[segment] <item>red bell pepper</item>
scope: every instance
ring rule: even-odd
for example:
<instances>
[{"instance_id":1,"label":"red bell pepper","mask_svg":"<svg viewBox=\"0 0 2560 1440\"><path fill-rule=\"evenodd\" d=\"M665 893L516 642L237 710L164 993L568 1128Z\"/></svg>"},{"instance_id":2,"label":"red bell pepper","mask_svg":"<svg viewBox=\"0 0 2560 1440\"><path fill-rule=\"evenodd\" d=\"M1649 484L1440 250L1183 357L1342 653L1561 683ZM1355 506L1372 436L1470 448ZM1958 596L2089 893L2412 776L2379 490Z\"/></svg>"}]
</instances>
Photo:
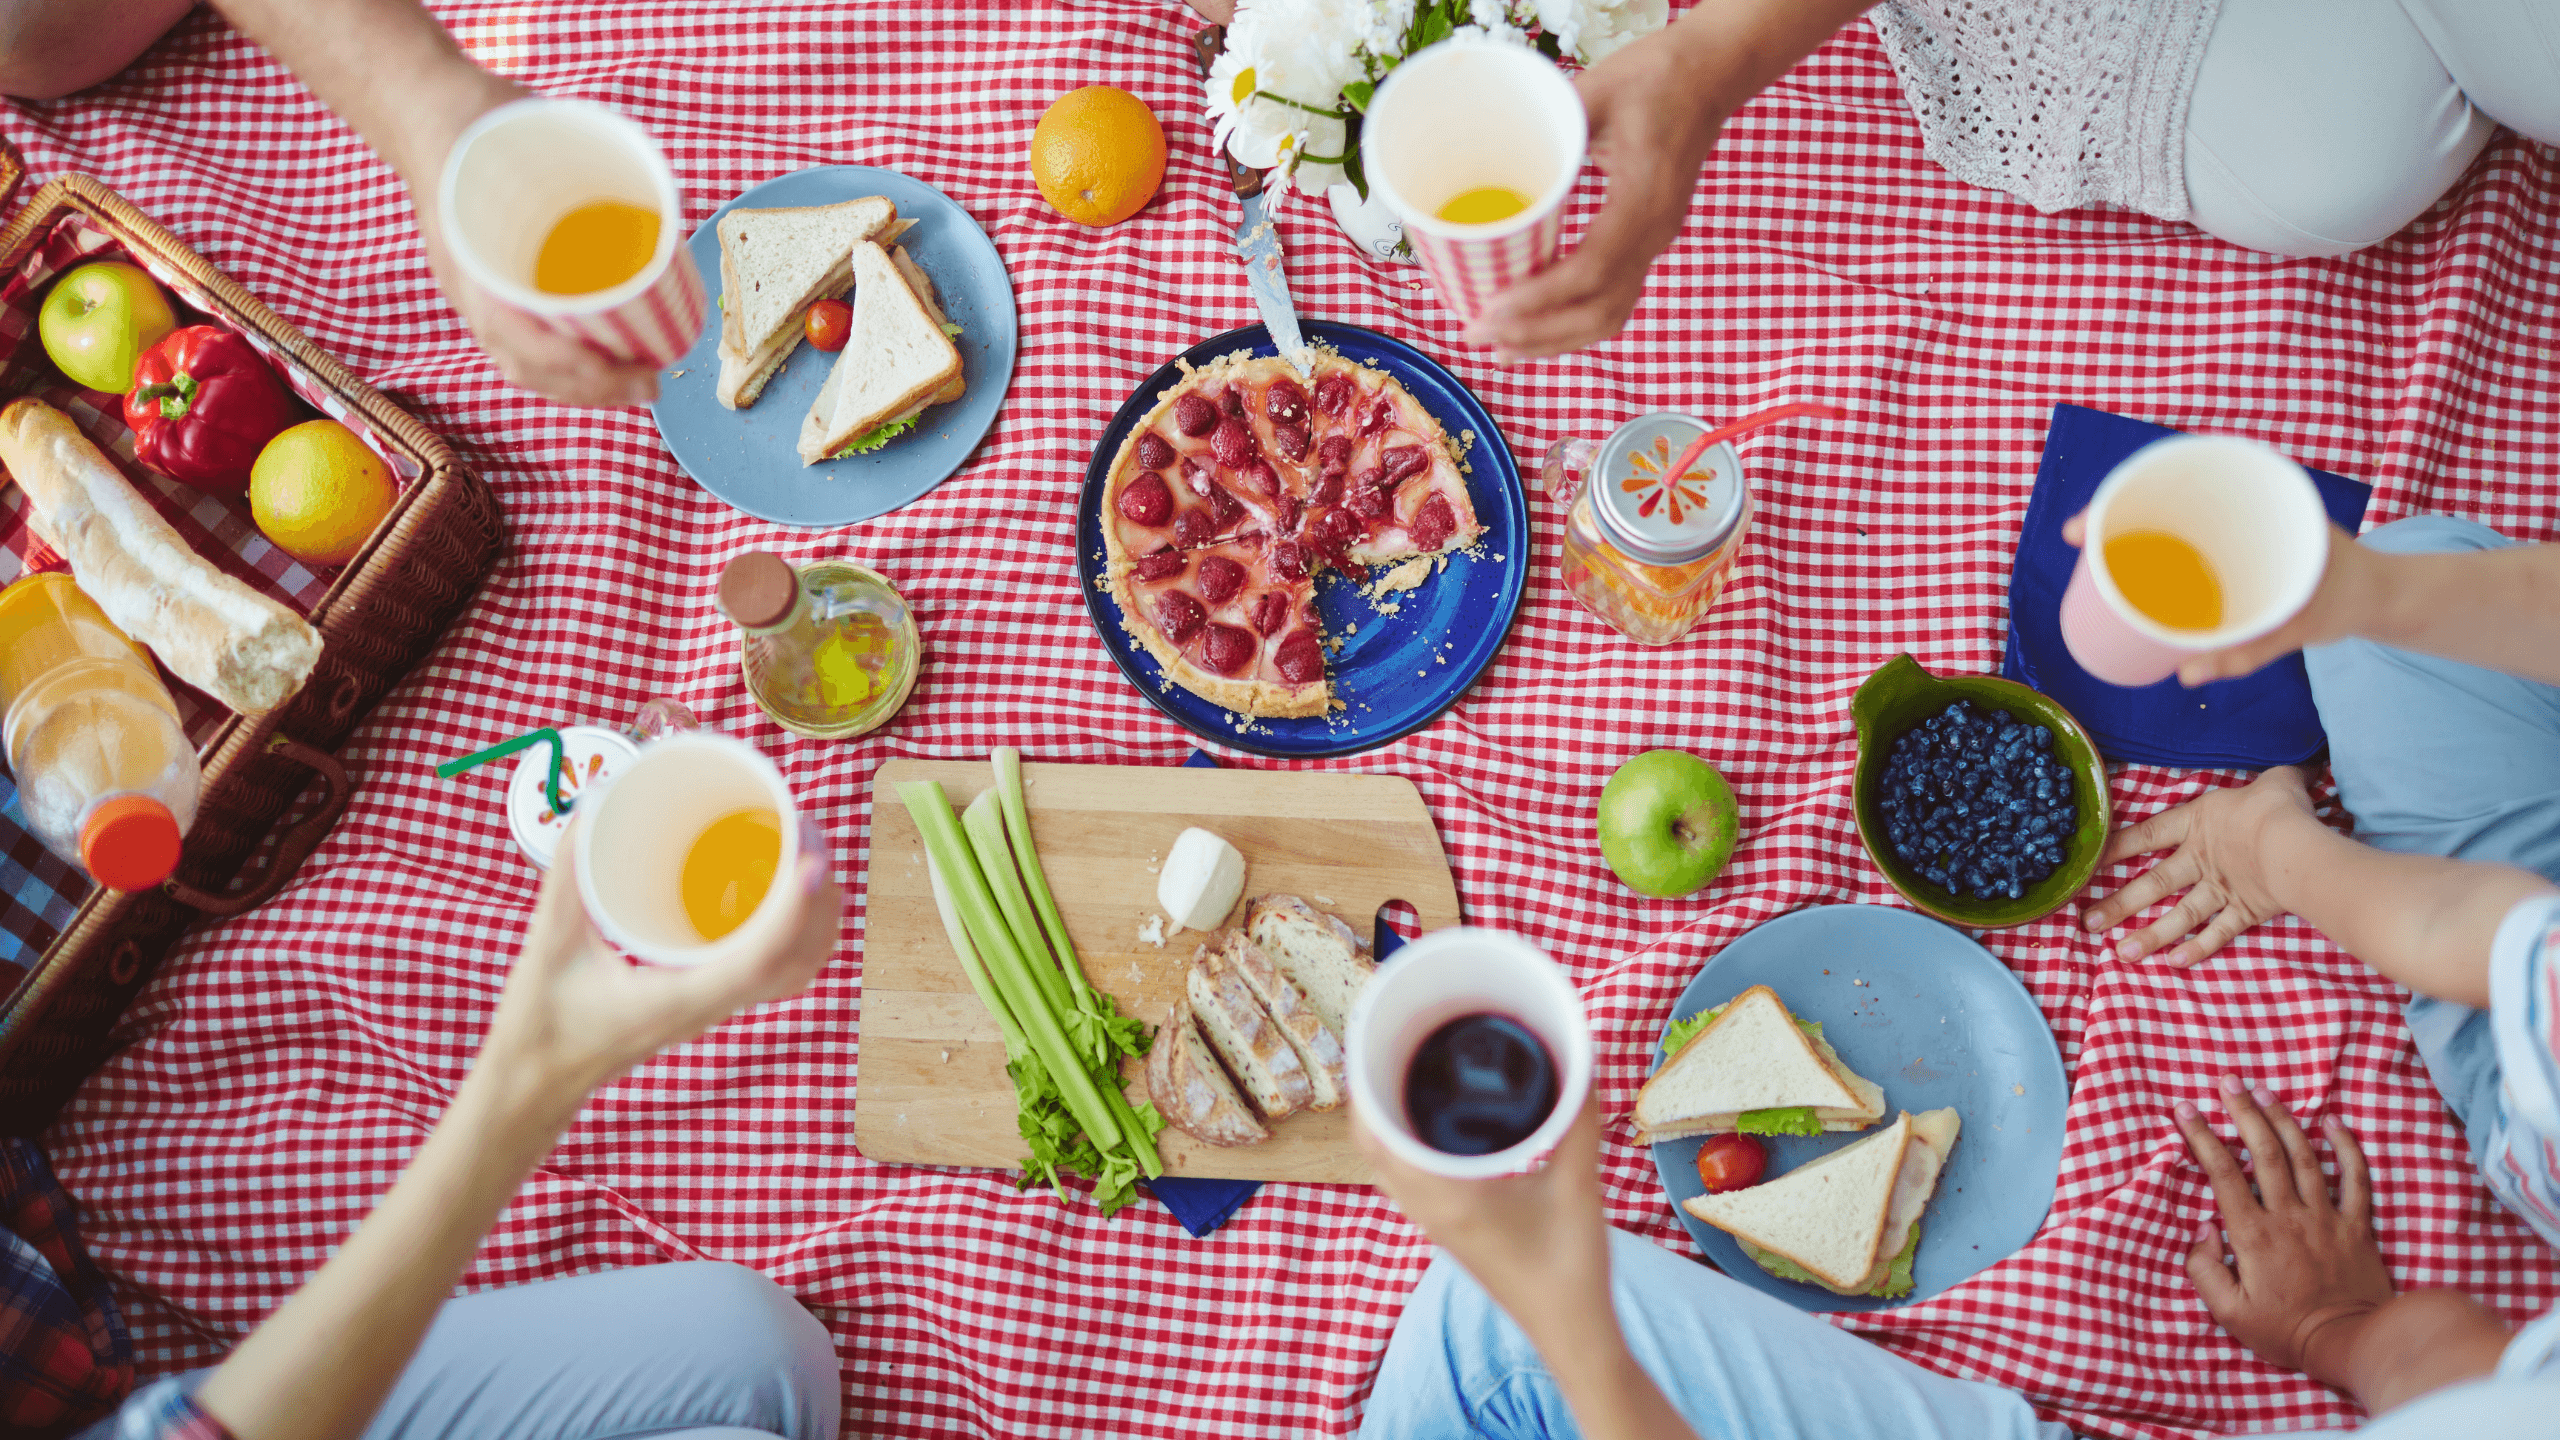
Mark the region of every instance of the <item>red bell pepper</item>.
<instances>
[{"instance_id":1,"label":"red bell pepper","mask_svg":"<svg viewBox=\"0 0 2560 1440\"><path fill-rule=\"evenodd\" d=\"M298 419L299 404L263 356L245 338L212 325L196 325L179 328L145 353L137 365L135 386L124 399L125 418L136 434L136 458L153 471L210 492L237 495L247 490L253 464L267 442Z\"/></svg>"}]
</instances>

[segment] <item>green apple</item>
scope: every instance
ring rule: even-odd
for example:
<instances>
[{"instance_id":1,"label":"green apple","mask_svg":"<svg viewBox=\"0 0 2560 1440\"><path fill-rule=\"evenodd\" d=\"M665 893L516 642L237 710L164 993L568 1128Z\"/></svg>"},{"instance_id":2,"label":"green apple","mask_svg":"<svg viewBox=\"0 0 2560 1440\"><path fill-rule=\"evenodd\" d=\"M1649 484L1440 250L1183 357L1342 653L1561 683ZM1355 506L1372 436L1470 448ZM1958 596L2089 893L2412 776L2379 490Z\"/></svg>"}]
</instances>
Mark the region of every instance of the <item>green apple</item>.
<instances>
[{"instance_id":1,"label":"green apple","mask_svg":"<svg viewBox=\"0 0 2560 1440\"><path fill-rule=\"evenodd\" d=\"M91 389L121 394L133 390L138 359L177 327L176 317L159 287L145 271L132 264L108 261L85 264L61 277L42 304L38 330L47 355L73 382Z\"/></svg>"},{"instance_id":2,"label":"green apple","mask_svg":"<svg viewBox=\"0 0 2560 1440\"><path fill-rule=\"evenodd\" d=\"M1605 784L1597 811L1597 829L1604 857L1615 874L1634 891L1657 899L1687 895L1711 883L1724 868L1737 842L1738 805L1731 787L1711 764L1687 752L1659 748L1639 755L1622 765Z\"/></svg>"}]
</instances>

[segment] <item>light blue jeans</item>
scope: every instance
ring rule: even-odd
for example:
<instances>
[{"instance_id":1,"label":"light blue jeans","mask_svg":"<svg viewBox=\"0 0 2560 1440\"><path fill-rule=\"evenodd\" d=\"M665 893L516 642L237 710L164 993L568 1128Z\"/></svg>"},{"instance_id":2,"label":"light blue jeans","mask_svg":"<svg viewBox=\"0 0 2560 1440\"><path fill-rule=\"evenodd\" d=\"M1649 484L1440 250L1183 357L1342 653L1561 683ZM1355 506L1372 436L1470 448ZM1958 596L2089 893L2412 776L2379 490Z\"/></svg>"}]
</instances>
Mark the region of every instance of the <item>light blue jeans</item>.
<instances>
[{"instance_id":1,"label":"light blue jeans","mask_svg":"<svg viewBox=\"0 0 2560 1440\"><path fill-rule=\"evenodd\" d=\"M2359 839L2384 850L2511 864L2560 882L2560 688L2358 640L2305 651L2306 667L2329 743L2332 772ZM2422 996L2411 999L2405 1014L2416 1046L2443 1098L2466 1127L2477 1164L2488 1136L2500 1075L2486 1011ZM2451 516L2419 516L2382 526L2363 538L2369 547L2396 554L2492 550L2514 543L2485 525Z\"/></svg>"},{"instance_id":2,"label":"light blue jeans","mask_svg":"<svg viewBox=\"0 0 2560 1440\"><path fill-rule=\"evenodd\" d=\"M841 1414L840 1371L830 1335L791 1295L751 1268L718 1262L684 1262L607 1271L469 1295L448 1301L365 1435L365 1440L602 1440L652 1436L671 1440L836 1440ZM100 1440L113 1432L113 1416L81 1433L79 1440ZM190 1390L213 1372L206 1368L184 1378Z\"/></svg>"}]
</instances>

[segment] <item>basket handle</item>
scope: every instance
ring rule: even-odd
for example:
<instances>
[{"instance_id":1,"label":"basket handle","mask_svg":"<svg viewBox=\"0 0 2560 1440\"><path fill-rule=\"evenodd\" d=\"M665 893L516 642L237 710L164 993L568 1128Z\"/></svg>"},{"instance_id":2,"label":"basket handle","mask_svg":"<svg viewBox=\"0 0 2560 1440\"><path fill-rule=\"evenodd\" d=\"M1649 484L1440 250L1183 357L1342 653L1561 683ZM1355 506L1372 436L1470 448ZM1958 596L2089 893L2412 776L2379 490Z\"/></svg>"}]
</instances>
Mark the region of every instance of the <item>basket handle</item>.
<instances>
[{"instance_id":1,"label":"basket handle","mask_svg":"<svg viewBox=\"0 0 2560 1440\"><path fill-rule=\"evenodd\" d=\"M275 851L261 872L240 892L211 895L174 879L164 883L164 890L179 902L210 916L225 917L237 915L266 902L290 880L343 814L355 788L349 774L335 756L280 733L269 736L265 749L272 754L281 754L319 773L326 790L314 813L281 834Z\"/></svg>"}]
</instances>

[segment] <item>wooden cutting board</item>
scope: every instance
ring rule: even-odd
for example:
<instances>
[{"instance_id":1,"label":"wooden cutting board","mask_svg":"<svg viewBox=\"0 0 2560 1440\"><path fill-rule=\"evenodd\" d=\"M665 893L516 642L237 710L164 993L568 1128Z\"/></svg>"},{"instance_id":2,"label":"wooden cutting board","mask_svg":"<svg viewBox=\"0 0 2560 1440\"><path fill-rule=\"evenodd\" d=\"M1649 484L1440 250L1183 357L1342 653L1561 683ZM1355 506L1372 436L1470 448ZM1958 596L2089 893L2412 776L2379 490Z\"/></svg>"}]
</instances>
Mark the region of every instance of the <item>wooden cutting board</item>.
<instances>
[{"instance_id":1,"label":"wooden cutting board","mask_svg":"<svg viewBox=\"0 0 2560 1440\"><path fill-rule=\"evenodd\" d=\"M1157 870L1178 833L1195 824L1223 836L1247 858L1246 896L1289 892L1344 918L1362 936L1372 935L1375 912L1392 900L1410 903L1424 932L1460 922L1460 903L1428 809L1410 781L1386 775L1030 764L1024 767L1035 844L1090 981L1153 1026L1160 1025L1202 937L1196 930L1167 934L1161 948L1139 938L1146 917L1157 914ZM856 1115L856 1145L865 1156L883 1162L1017 1168L1024 1153L1001 1034L958 966L932 898L920 835L893 788L901 781L938 780L957 809L993 783L990 763L895 760L882 765L874 782ZM1368 1169L1350 1143L1347 1108L1289 1118L1261 1145L1226 1149L1202 1145L1168 1126L1157 1138L1169 1175L1365 1183ZM1133 1103L1146 1099L1141 1061L1129 1060L1123 1070Z\"/></svg>"}]
</instances>

